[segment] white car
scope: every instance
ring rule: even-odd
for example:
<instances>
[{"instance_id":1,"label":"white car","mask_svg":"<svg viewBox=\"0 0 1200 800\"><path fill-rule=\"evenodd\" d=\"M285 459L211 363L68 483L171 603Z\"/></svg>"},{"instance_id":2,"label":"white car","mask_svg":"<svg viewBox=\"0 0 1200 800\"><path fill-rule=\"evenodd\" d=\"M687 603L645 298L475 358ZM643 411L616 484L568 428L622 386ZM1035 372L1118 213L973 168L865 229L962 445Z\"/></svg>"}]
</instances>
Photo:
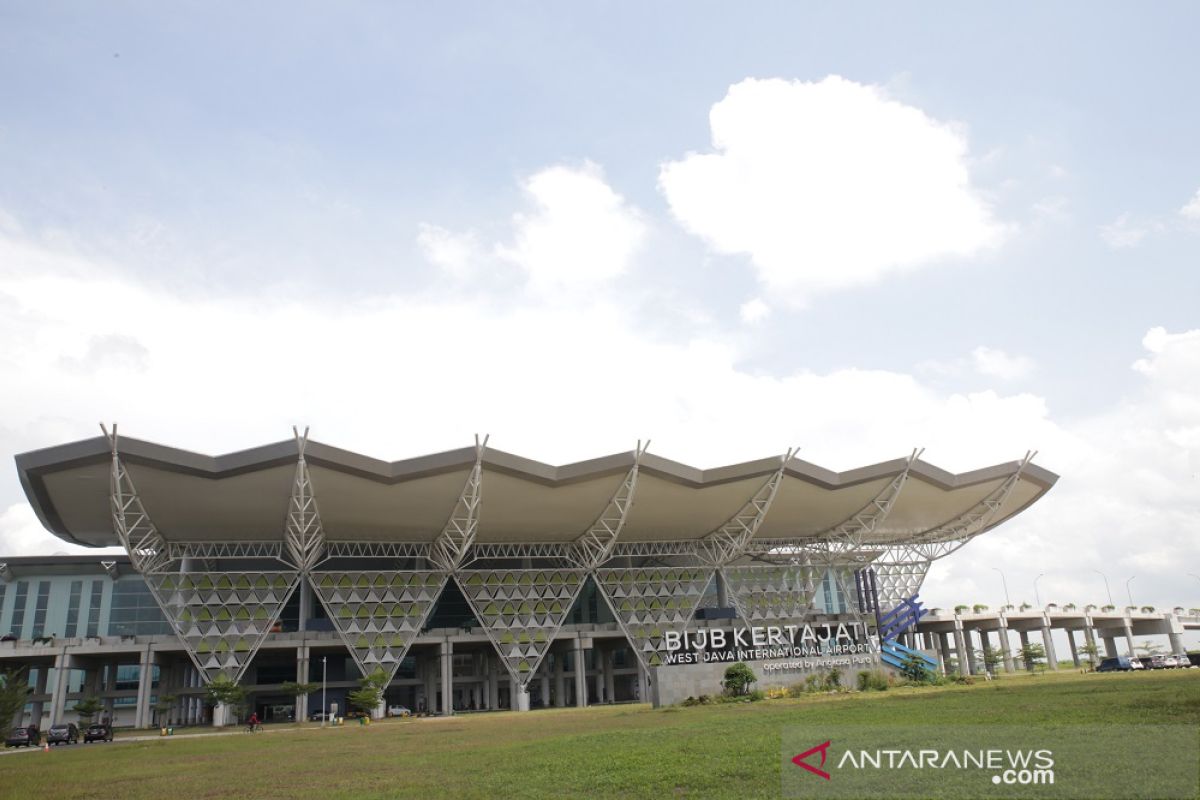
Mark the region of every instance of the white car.
<instances>
[{"instance_id":1,"label":"white car","mask_svg":"<svg viewBox=\"0 0 1200 800\"><path fill-rule=\"evenodd\" d=\"M387 713L388 717L409 717L412 713L410 709L401 705L388 706Z\"/></svg>"}]
</instances>

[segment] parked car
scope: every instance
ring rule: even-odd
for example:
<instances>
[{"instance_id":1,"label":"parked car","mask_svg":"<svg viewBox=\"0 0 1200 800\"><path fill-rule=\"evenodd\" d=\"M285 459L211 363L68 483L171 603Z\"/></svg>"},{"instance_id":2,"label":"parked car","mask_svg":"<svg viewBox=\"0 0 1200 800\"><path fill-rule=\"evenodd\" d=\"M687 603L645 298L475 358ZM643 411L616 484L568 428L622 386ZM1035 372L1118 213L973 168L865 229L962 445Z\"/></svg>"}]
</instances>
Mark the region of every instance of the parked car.
<instances>
[{"instance_id":1,"label":"parked car","mask_svg":"<svg viewBox=\"0 0 1200 800\"><path fill-rule=\"evenodd\" d=\"M55 745L62 744L73 744L78 743L79 737L79 731L77 726L72 723L66 723L51 726L47 733L47 743Z\"/></svg>"},{"instance_id":2,"label":"parked car","mask_svg":"<svg viewBox=\"0 0 1200 800\"><path fill-rule=\"evenodd\" d=\"M5 747L35 746L39 743L40 735L39 728L35 725L30 725L13 728L9 735L5 740Z\"/></svg>"},{"instance_id":3,"label":"parked car","mask_svg":"<svg viewBox=\"0 0 1200 800\"><path fill-rule=\"evenodd\" d=\"M1097 668L1096 672L1127 671L1143 669L1143 666L1139 660L1124 656L1118 656L1104 659Z\"/></svg>"},{"instance_id":4,"label":"parked car","mask_svg":"<svg viewBox=\"0 0 1200 800\"><path fill-rule=\"evenodd\" d=\"M1142 659L1143 666L1150 669L1161 669L1175 666L1173 658L1168 663L1168 657L1160 655L1150 656L1147 664L1147 659Z\"/></svg>"},{"instance_id":5,"label":"parked car","mask_svg":"<svg viewBox=\"0 0 1200 800\"><path fill-rule=\"evenodd\" d=\"M332 717L327 712L319 710L310 713L308 719L311 721L321 721Z\"/></svg>"},{"instance_id":6,"label":"parked car","mask_svg":"<svg viewBox=\"0 0 1200 800\"><path fill-rule=\"evenodd\" d=\"M90 725L84 735L84 743L90 743L96 741L113 741L113 731L111 725L103 723L95 723Z\"/></svg>"},{"instance_id":7,"label":"parked car","mask_svg":"<svg viewBox=\"0 0 1200 800\"><path fill-rule=\"evenodd\" d=\"M413 714L410 709L402 705L393 705L388 707L387 711L388 717L409 717Z\"/></svg>"}]
</instances>

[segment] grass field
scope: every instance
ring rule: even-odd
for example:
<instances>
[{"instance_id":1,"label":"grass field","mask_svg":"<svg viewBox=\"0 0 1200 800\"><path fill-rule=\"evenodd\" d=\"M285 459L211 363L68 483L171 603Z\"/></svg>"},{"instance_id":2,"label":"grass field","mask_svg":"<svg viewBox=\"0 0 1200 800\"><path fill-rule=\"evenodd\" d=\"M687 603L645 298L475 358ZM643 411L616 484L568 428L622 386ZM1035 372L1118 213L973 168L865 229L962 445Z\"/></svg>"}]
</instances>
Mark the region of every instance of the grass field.
<instances>
[{"instance_id":1,"label":"grass field","mask_svg":"<svg viewBox=\"0 0 1200 800\"><path fill-rule=\"evenodd\" d=\"M1069 724L1141 725L1154 722L1200 725L1200 669L1136 674L1022 676L974 685L816 696L742 704L654 710L642 705L465 715L447 719L399 720L335 729L279 727L258 735L243 734L81 746L0 757L0 796L16 798L245 798L542 797L779 797L781 734L784 725L835 724L886 726L988 723L1042 727Z\"/></svg>"}]
</instances>

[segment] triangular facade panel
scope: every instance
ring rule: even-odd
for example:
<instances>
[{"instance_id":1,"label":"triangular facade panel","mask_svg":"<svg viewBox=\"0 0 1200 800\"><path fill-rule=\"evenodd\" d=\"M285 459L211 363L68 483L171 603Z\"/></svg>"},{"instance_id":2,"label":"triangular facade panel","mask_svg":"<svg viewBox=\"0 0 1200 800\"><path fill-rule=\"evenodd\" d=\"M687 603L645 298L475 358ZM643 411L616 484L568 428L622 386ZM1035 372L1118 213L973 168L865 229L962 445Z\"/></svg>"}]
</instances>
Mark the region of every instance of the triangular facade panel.
<instances>
[{"instance_id":1,"label":"triangular facade panel","mask_svg":"<svg viewBox=\"0 0 1200 800\"><path fill-rule=\"evenodd\" d=\"M679 568L638 568L600 569L595 572L597 584L645 668L660 666L666 654L665 635L667 631L682 632L691 624L697 607L716 571L710 567L683 567Z\"/></svg>"},{"instance_id":2,"label":"triangular facade panel","mask_svg":"<svg viewBox=\"0 0 1200 800\"><path fill-rule=\"evenodd\" d=\"M311 573L312 587L364 676L382 668L390 681L431 612L446 582L446 574L439 571L328 571Z\"/></svg>"},{"instance_id":3,"label":"triangular facade panel","mask_svg":"<svg viewBox=\"0 0 1200 800\"><path fill-rule=\"evenodd\" d=\"M164 614L196 665L209 681L222 672L235 682L239 680L265 637L275 625L284 605L300 581L297 571L252 572L223 572L201 571L194 572L145 575L146 582ZM250 590L256 583L276 587L262 597Z\"/></svg>"},{"instance_id":4,"label":"triangular facade panel","mask_svg":"<svg viewBox=\"0 0 1200 800\"><path fill-rule=\"evenodd\" d=\"M811 613L815 583L821 571L814 567L789 565L726 566L722 570L730 600L744 620L751 621L805 617Z\"/></svg>"},{"instance_id":5,"label":"triangular facade panel","mask_svg":"<svg viewBox=\"0 0 1200 800\"><path fill-rule=\"evenodd\" d=\"M528 685L571 609L585 582L587 572L577 569L530 569L526 570L498 570L462 571L455 578L473 611L514 680L523 688Z\"/></svg>"}]
</instances>

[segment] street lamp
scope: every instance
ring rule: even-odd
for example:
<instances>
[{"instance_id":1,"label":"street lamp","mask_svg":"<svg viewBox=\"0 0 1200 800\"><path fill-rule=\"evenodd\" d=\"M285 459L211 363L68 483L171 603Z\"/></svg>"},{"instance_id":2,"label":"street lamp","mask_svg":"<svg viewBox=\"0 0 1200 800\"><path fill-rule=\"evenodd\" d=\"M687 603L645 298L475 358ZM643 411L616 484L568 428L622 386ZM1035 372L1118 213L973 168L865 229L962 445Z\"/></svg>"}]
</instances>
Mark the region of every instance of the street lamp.
<instances>
[{"instance_id":1,"label":"street lamp","mask_svg":"<svg viewBox=\"0 0 1200 800\"><path fill-rule=\"evenodd\" d=\"M998 572L1001 577L1005 595L1006 601L1006 607L1011 606L1011 601L1010 599L1005 576L1002 570L996 567L992 567L993 570Z\"/></svg>"},{"instance_id":2,"label":"street lamp","mask_svg":"<svg viewBox=\"0 0 1200 800\"><path fill-rule=\"evenodd\" d=\"M1092 570L1100 575L1104 580L1106 588L1106 592L1108 596L1109 605L1115 607L1112 597L1111 592L1107 578L1104 574L1098 570Z\"/></svg>"},{"instance_id":3,"label":"street lamp","mask_svg":"<svg viewBox=\"0 0 1200 800\"><path fill-rule=\"evenodd\" d=\"M1129 605L1132 606L1134 605L1131 594L1130 585L1131 581L1137 577L1132 575L1126 582L1127 591L1127 595L1129 600Z\"/></svg>"},{"instance_id":4,"label":"street lamp","mask_svg":"<svg viewBox=\"0 0 1200 800\"><path fill-rule=\"evenodd\" d=\"M1035 601L1037 608L1041 609L1042 607L1040 600L1040 594L1038 590L1038 582L1044 575L1044 573L1040 573L1034 580L1035 596Z\"/></svg>"},{"instance_id":5,"label":"street lamp","mask_svg":"<svg viewBox=\"0 0 1200 800\"><path fill-rule=\"evenodd\" d=\"M322 656L322 706L321 727L326 727L327 711L326 694L327 656Z\"/></svg>"}]
</instances>

